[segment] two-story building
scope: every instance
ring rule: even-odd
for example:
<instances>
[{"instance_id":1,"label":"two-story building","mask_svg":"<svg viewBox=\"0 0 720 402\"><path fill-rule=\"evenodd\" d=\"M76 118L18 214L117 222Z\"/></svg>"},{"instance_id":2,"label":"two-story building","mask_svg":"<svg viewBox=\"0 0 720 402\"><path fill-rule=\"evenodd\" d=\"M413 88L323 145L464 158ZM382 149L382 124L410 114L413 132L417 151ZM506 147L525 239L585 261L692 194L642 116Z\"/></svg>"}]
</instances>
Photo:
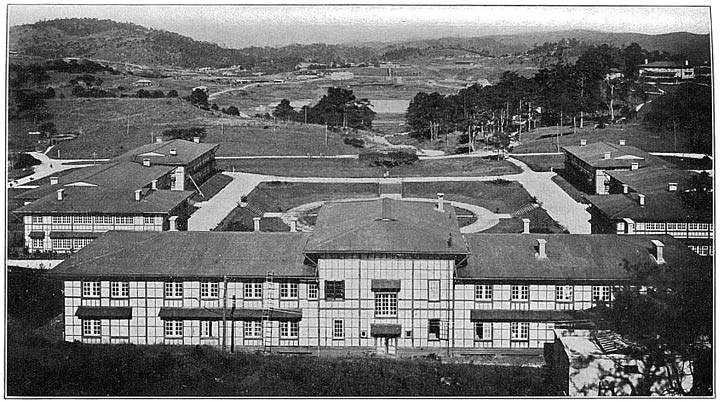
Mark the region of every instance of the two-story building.
<instances>
[{"instance_id":1,"label":"two-story building","mask_svg":"<svg viewBox=\"0 0 720 402\"><path fill-rule=\"evenodd\" d=\"M364 201L326 203L321 207L313 233L215 232L108 232L58 266L52 273L65 281L65 340L99 343L127 342L141 344L225 345L240 348L290 348L297 350L324 348L346 348L389 354L423 350L436 353L482 353L514 348L540 354L544 343L554 341L554 328L590 325L586 309L612 301L614 288L630 280L625 266L694 263L694 254L670 236L504 234L460 234L454 209L443 202L429 203L385 199Z\"/></svg>"},{"instance_id":2,"label":"two-story building","mask_svg":"<svg viewBox=\"0 0 720 402\"><path fill-rule=\"evenodd\" d=\"M111 230L156 231L185 229L189 213L187 200L195 193L190 191L175 191L147 188L132 190L101 187L70 186L57 189L54 194L49 194L16 210L15 213L23 217L25 243L29 252L42 251L67 252L77 251L87 245L101 233Z\"/></svg>"},{"instance_id":3,"label":"two-story building","mask_svg":"<svg viewBox=\"0 0 720 402\"><path fill-rule=\"evenodd\" d=\"M655 84L676 84L685 81L695 79L695 70L693 66L690 66L686 59L684 63L672 61L661 61L649 62L646 58L645 63L637 66L639 80L646 83Z\"/></svg>"}]
</instances>

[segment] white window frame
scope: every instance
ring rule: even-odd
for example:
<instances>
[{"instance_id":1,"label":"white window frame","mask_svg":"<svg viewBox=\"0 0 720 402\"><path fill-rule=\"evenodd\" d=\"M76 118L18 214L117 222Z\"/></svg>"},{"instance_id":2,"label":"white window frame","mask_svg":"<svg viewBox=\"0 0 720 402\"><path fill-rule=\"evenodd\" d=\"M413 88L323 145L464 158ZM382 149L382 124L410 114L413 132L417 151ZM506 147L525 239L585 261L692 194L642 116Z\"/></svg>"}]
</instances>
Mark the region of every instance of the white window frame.
<instances>
[{"instance_id":1,"label":"white window frame","mask_svg":"<svg viewBox=\"0 0 720 402\"><path fill-rule=\"evenodd\" d=\"M297 339L299 336L299 323L296 321L280 321L280 338L285 339Z\"/></svg>"},{"instance_id":2,"label":"white window frame","mask_svg":"<svg viewBox=\"0 0 720 402\"><path fill-rule=\"evenodd\" d=\"M573 285L555 285L555 301L561 303L569 303L573 302L574 289Z\"/></svg>"},{"instance_id":3,"label":"white window frame","mask_svg":"<svg viewBox=\"0 0 720 402\"><path fill-rule=\"evenodd\" d=\"M492 341L493 333L493 328L492 323L488 322L475 322L474 329L474 337L475 341Z\"/></svg>"},{"instance_id":4,"label":"white window frame","mask_svg":"<svg viewBox=\"0 0 720 402\"><path fill-rule=\"evenodd\" d=\"M92 218L91 216L83 215L75 215L77 216L73 216L73 223L76 224L88 224L88 225L92 224Z\"/></svg>"},{"instance_id":5,"label":"white window frame","mask_svg":"<svg viewBox=\"0 0 720 402\"><path fill-rule=\"evenodd\" d=\"M74 250L78 250L83 248L91 243L93 239L85 238L76 238L74 239L73 240L73 248Z\"/></svg>"},{"instance_id":6,"label":"white window frame","mask_svg":"<svg viewBox=\"0 0 720 402\"><path fill-rule=\"evenodd\" d=\"M82 286L82 298L97 298L101 297L101 281L82 281L81 288Z\"/></svg>"},{"instance_id":7,"label":"white window frame","mask_svg":"<svg viewBox=\"0 0 720 402\"><path fill-rule=\"evenodd\" d=\"M52 216L52 224L61 224L65 225L67 224L71 224L72 221L71 216L60 215L62 216Z\"/></svg>"},{"instance_id":8,"label":"white window frame","mask_svg":"<svg viewBox=\"0 0 720 402\"><path fill-rule=\"evenodd\" d=\"M317 300L319 297L319 287L317 283L311 282L312 283L308 283L308 299L311 300Z\"/></svg>"},{"instance_id":9,"label":"white window frame","mask_svg":"<svg viewBox=\"0 0 720 402\"><path fill-rule=\"evenodd\" d=\"M440 301L441 291L441 287L440 280L428 280L428 301L435 302Z\"/></svg>"},{"instance_id":10,"label":"white window frame","mask_svg":"<svg viewBox=\"0 0 720 402\"><path fill-rule=\"evenodd\" d=\"M82 319L82 329L83 337L100 337L102 334L102 325L100 319Z\"/></svg>"},{"instance_id":11,"label":"white window frame","mask_svg":"<svg viewBox=\"0 0 720 402\"><path fill-rule=\"evenodd\" d=\"M398 310L398 294L395 292L375 292L375 317L396 317Z\"/></svg>"},{"instance_id":12,"label":"white window frame","mask_svg":"<svg viewBox=\"0 0 720 402\"><path fill-rule=\"evenodd\" d=\"M325 281L325 299L335 301L345 300L345 280L340 280L338 281ZM340 286L342 287L342 293L341 297L336 297L339 292ZM332 286L333 288L331 293L328 288Z\"/></svg>"},{"instance_id":13,"label":"white window frame","mask_svg":"<svg viewBox=\"0 0 720 402\"><path fill-rule=\"evenodd\" d=\"M244 327L244 338L249 339L258 339L262 337L262 329L263 321L246 321Z\"/></svg>"},{"instance_id":14,"label":"white window frame","mask_svg":"<svg viewBox=\"0 0 720 402\"><path fill-rule=\"evenodd\" d=\"M608 302L612 301L611 300L611 286L599 285L601 286L592 286L592 301Z\"/></svg>"},{"instance_id":15,"label":"white window frame","mask_svg":"<svg viewBox=\"0 0 720 402\"><path fill-rule=\"evenodd\" d=\"M183 282L164 282L164 299L179 299L183 298Z\"/></svg>"},{"instance_id":16,"label":"white window frame","mask_svg":"<svg viewBox=\"0 0 720 402\"><path fill-rule=\"evenodd\" d=\"M344 327L344 321L341 319L334 319L333 322L332 334L334 340L344 339L345 338Z\"/></svg>"},{"instance_id":17,"label":"white window frame","mask_svg":"<svg viewBox=\"0 0 720 402\"><path fill-rule=\"evenodd\" d=\"M37 249L43 249L44 247L44 239L38 239L35 238L31 239L32 248Z\"/></svg>"},{"instance_id":18,"label":"white window frame","mask_svg":"<svg viewBox=\"0 0 720 402\"><path fill-rule=\"evenodd\" d=\"M516 302L529 302L529 285L511 285L511 301Z\"/></svg>"},{"instance_id":19,"label":"white window frame","mask_svg":"<svg viewBox=\"0 0 720 402\"><path fill-rule=\"evenodd\" d=\"M511 341L529 341L529 322L510 322L510 333Z\"/></svg>"},{"instance_id":20,"label":"white window frame","mask_svg":"<svg viewBox=\"0 0 720 402\"><path fill-rule=\"evenodd\" d=\"M71 250L73 245L73 239L67 239L64 238L60 239L51 239L52 247L53 250Z\"/></svg>"},{"instance_id":21,"label":"white window frame","mask_svg":"<svg viewBox=\"0 0 720 402\"><path fill-rule=\"evenodd\" d=\"M262 299L263 287L263 282L244 282L244 299Z\"/></svg>"},{"instance_id":22,"label":"white window frame","mask_svg":"<svg viewBox=\"0 0 720 402\"><path fill-rule=\"evenodd\" d=\"M143 224L146 225L154 225L155 223L155 217L153 216L143 216Z\"/></svg>"},{"instance_id":23,"label":"white window frame","mask_svg":"<svg viewBox=\"0 0 720 402\"><path fill-rule=\"evenodd\" d=\"M101 215L99 216L95 216L94 218L95 224L104 225L113 225L114 223L114 217L112 216Z\"/></svg>"},{"instance_id":24,"label":"white window frame","mask_svg":"<svg viewBox=\"0 0 720 402\"><path fill-rule=\"evenodd\" d=\"M475 285L475 301L492 301L493 293L493 285L481 284L477 284L479 285Z\"/></svg>"},{"instance_id":25,"label":"white window frame","mask_svg":"<svg viewBox=\"0 0 720 402\"><path fill-rule=\"evenodd\" d=\"M201 299L219 299L219 282L201 282L200 287L200 295Z\"/></svg>"},{"instance_id":26,"label":"white window frame","mask_svg":"<svg viewBox=\"0 0 720 402\"><path fill-rule=\"evenodd\" d=\"M280 299L298 299L298 283L290 282L284 282L280 284Z\"/></svg>"},{"instance_id":27,"label":"white window frame","mask_svg":"<svg viewBox=\"0 0 720 402\"><path fill-rule=\"evenodd\" d=\"M115 223L119 225L130 225L134 224L134 217L132 216L127 216L121 215L123 216L116 216L115 219Z\"/></svg>"},{"instance_id":28,"label":"white window frame","mask_svg":"<svg viewBox=\"0 0 720 402\"><path fill-rule=\"evenodd\" d=\"M213 321L207 320L201 320L200 323L200 337L203 338L214 338L213 333Z\"/></svg>"},{"instance_id":29,"label":"white window frame","mask_svg":"<svg viewBox=\"0 0 720 402\"><path fill-rule=\"evenodd\" d=\"M183 337L184 322L181 320L165 320L164 323L164 334L165 338L179 338Z\"/></svg>"},{"instance_id":30,"label":"white window frame","mask_svg":"<svg viewBox=\"0 0 720 402\"><path fill-rule=\"evenodd\" d=\"M41 216L33 215L31 219L32 224L43 224L43 216Z\"/></svg>"},{"instance_id":31,"label":"white window frame","mask_svg":"<svg viewBox=\"0 0 720 402\"><path fill-rule=\"evenodd\" d=\"M441 337L442 329L442 323L440 319L428 319L428 341L439 341ZM435 323L437 328L437 333L431 330L435 327Z\"/></svg>"},{"instance_id":32,"label":"white window frame","mask_svg":"<svg viewBox=\"0 0 720 402\"><path fill-rule=\"evenodd\" d=\"M122 282L118 281L114 281L110 283L110 292L111 298L129 298L129 282L124 281Z\"/></svg>"}]
</instances>

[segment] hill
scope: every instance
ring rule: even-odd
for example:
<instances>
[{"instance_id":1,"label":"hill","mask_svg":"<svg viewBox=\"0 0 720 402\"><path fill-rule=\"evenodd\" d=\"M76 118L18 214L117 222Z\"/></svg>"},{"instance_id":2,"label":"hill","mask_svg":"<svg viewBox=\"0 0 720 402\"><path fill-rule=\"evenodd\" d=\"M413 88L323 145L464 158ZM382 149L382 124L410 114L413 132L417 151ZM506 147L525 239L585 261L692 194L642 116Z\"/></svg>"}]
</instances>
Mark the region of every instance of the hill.
<instances>
[{"instance_id":1,"label":"hill","mask_svg":"<svg viewBox=\"0 0 720 402\"><path fill-rule=\"evenodd\" d=\"M347 45L297 44L277 48L269 47L251 47L240 49L229 49L210 42L203 42L171 32L147 28L135 24L87 18L45 20L32 24L9 27L9 48L23 55L47 58L78 57L119 62L126 62L149 66L170 66L191 68L240 66L249 70L270 72L291 71L299 62L306 61L327 64L352 62L401 61L409 56L428 55L437 50L452 49L491 56L525 53L544 43L571 39L581 46L597 45L605 43L616 46L628 45L634 42L646 50L681 54L693 63L702 63L710 60L710 36L683 32L655 35L578 30L500 35L466 38L446 38L389 43L367 43Z\"/></svg>"}]
</instances>

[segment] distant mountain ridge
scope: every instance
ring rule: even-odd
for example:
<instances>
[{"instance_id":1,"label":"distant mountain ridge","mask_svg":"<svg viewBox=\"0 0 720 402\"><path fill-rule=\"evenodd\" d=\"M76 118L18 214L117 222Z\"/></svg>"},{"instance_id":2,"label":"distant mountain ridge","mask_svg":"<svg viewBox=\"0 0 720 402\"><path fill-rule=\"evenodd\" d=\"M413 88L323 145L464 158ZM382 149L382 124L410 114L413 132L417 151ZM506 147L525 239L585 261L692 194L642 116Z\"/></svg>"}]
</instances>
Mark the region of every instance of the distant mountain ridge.
<instances>
[{"instance_id":1,"label":"distant mountain ridge","mask_svg":"<svg viewBox=\"0 0 720 402\"><path fill-rule=\"evenodd\" d=\"M9 48L23 54L47 58L80 57L131 63L150 66L175 66L192 68L240 66L256 70L281 71L291 70L298 62L311 60L318 63L347 62L369 62L381 60L386 53L404 47L427 49L460 48L496 55L523 53L545 42L556 42L563 39L575 38L590 45L609 44L617 47L635 42L648 51L656 50L685 55L692 63L702 63L710 60L710 36L683 32L655 35L577 30L505 35L497 35L468 38L449 38L429 39L389 43L362 43L350 45L296 44L278 48L268 47L251 47L240 49L228 49L214 43L198 41L176 33L144 27L136 24L88 18L74 18L43 21L32 24L9 27Z\"/></svg>"}]
</instances>

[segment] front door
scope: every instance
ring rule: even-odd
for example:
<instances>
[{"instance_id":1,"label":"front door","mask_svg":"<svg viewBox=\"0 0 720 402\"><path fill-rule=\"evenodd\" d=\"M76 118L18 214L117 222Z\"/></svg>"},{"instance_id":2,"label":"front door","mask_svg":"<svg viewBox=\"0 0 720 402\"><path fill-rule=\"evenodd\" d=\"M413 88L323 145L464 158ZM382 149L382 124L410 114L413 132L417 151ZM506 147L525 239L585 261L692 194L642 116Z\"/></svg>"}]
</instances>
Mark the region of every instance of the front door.
<instances>
[{"instance_id":1,"label":"front door","mask_svg":"<svg viewBox=\"0 0 720 402\"><path fill-rule=\"evenodd\" d=\"M393 337L376 337L375 340L376 353L379 355L395 355L397 347L397 338Z\"/></svg>"}]
</instances>

